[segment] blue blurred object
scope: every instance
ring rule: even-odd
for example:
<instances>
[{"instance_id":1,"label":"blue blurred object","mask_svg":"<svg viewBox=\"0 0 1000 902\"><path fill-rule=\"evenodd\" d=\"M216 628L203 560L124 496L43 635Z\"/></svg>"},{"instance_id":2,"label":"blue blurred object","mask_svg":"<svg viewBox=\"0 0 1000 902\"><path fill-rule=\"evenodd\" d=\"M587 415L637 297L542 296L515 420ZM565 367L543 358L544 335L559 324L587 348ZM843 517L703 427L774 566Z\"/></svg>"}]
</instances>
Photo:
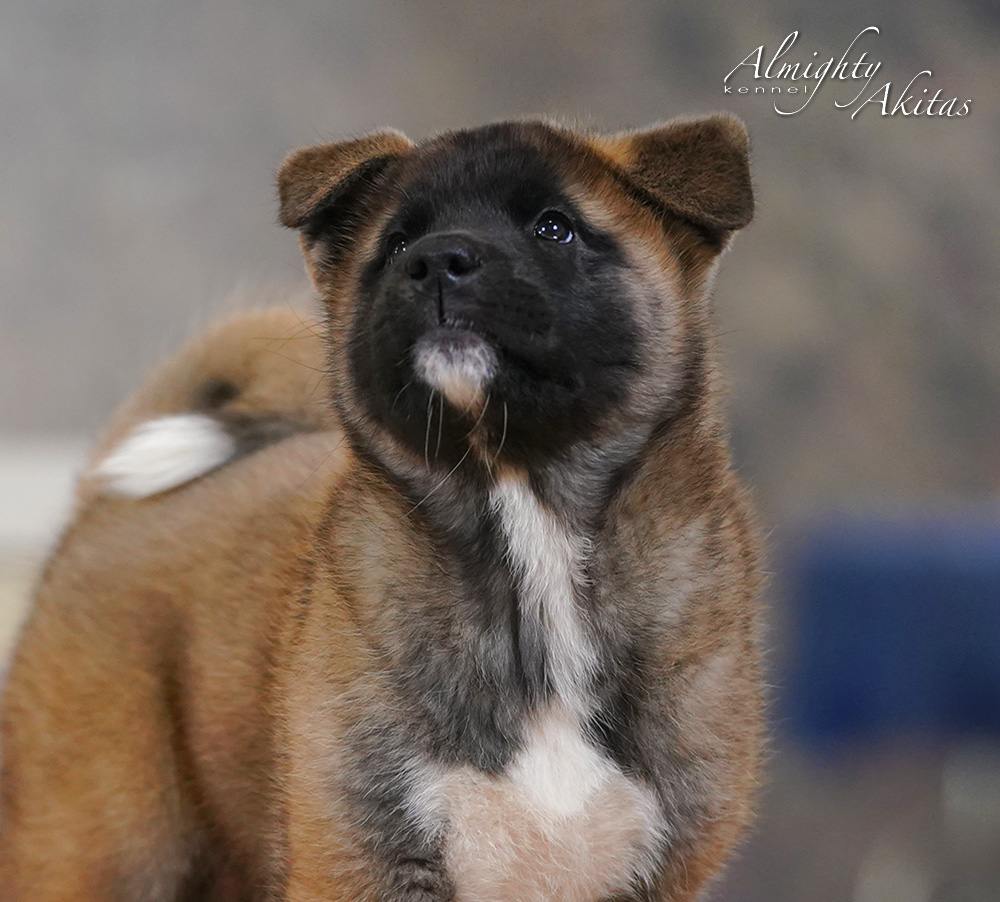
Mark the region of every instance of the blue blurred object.
<instances>
[{"instance_id":1,"label":"blue blurred object","mask_svg":"<svg viewBox=\"0 0 1000 902\"><path fill-rule=\"evenodd\" d=\"M914 731L940 739L965 735L1000 735L1000 521L970 518L966 520L864 521L830 521L806 531L787 553L791 636L784 686L784 722L795 738L814 746Z\"/></svg>"}]
</instances>

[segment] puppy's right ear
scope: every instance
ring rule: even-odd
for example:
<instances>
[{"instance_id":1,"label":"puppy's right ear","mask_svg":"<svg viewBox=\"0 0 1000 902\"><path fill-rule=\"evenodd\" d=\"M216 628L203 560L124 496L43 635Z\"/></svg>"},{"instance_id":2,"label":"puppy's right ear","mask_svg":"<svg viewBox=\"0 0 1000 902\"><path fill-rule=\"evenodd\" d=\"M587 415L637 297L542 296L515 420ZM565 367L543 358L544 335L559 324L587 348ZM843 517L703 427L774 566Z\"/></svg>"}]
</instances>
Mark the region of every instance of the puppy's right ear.
<instances>
[{"instance_id":1,"label":"puppy's right ear","mask_svg":"<svg viewBox=\"0 0 1000 902\"><path fill-rule=\"evenodd\" d=\"M414 144L401 133L394 131L383 131L351 141L333 143L297 150L286 159L278 172L277 181L280 206L280 221L284 225L301 231L305 253L311 270L317 261L311 260L311 248L322 235L334 245L341 245L350 239L355 222L352 214L378 184L387 165L410 151Z\"/></svg>"}]
</instances>

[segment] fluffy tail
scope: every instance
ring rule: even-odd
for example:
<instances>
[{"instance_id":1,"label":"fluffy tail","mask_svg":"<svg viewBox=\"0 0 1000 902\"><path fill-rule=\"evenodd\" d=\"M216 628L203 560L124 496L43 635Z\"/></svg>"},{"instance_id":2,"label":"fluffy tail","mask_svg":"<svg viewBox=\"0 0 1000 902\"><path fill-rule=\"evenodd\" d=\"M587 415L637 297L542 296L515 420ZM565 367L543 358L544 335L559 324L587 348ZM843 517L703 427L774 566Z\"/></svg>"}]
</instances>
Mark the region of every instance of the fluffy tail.
<instances>
[{"instance_id":1,"label":"fluffy tail","mask_svg":"<svg viewBox=\"0 0 1000 902\"><path fill-rule=\"evenodd\" d=\"M243 456L297 432L337 428L330 409L330 386L322 343L316 325L291 310L275 308L241 313L219 324L168 359L117 411L104 437L97 444L81 483L79 501L102 493L142 499L178 487Z\"/></svg>"}]
</instances>

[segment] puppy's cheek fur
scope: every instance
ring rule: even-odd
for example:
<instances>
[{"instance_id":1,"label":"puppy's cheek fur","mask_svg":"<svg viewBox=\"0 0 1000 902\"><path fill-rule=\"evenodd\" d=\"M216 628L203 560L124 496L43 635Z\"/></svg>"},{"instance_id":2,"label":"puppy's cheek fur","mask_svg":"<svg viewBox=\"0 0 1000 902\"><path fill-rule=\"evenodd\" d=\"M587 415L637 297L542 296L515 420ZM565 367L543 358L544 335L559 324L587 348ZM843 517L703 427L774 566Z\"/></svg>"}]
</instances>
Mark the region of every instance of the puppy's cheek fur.
<instances>
[{"instance_id":1,"label":"puppy's cheek fur","mask_svg":"<svg viewBox=\"0 0 1000 902\"><path fill-rule=\"evenodd\" d=\"M701 299L684 291L684 275L673 244L650 213L625 199L606 183L600 190L588 192L578 188L573 192L574 200L588 220L612 236L626 249L627 263L622 279L621 294L630 300L630 314L636 321L636 333L641 336L638 359L638 371L629 382L629 400L621 406L637 421L654 422L665 412L676 409L692 351L690 338L702 334L708 313Z\"/></svg>"}]
</instances>

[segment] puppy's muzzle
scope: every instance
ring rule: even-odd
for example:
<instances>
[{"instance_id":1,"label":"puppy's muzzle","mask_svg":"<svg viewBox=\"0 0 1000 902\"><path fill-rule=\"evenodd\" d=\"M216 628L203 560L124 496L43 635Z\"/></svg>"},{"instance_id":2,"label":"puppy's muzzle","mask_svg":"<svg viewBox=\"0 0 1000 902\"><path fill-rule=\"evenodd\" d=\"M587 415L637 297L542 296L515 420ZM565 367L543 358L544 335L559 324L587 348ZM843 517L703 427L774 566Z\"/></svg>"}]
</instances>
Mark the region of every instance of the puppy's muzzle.
<instances>
[{"instance_id":1,"label":"puppy's muzzle","mask_svg":"<svg viewBox=\"0 0 1000 902\"><path fill-rule=\"evenodd\" d=\"M472 329L515 350L527 341L544 339L553 324L550 308L537 286L515 277L509 260L500 248L467 233L454 231L433 233L418 240L406 253L405 279L418 302L424 304L431 319L439 326Z\"/></svg>"},{"instance_id":2,"label":"puppy's muzzle","mask_svg":"<svg viewBox=\"0 0 1000 902\"><path fill-rule=\"evenodd\" d=\"M457 320L467 319L471 300L475 297L475 285L484 270L484 254L471 239L459 233L450 232L428 235L418 241L407 254L406 273L415 288L431 302L436 302L438 324L448 325Z\"/></svg>"}]
</instances>

